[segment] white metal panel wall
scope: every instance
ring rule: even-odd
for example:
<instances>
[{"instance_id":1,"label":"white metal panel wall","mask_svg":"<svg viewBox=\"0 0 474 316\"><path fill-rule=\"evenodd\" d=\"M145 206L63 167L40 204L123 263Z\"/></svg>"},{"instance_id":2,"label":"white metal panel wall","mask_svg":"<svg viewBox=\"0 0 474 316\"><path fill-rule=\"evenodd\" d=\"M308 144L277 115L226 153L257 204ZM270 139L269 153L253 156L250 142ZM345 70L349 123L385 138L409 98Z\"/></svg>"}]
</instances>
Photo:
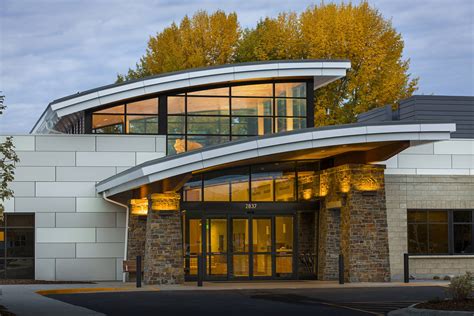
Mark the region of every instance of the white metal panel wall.
<instances>
[{"instance_id":1,"label":"white metal panel wall","mask_svg":"<svg viewBox=\"0 0 474 316\"><path fill-rule=\"evenodd\" d=\"M164 156L166 151L166 141L164 136L100 135L22 135L13 137L17 152L21 160L16 169L16 177L11 186L15 191L15 198L6 203L6 212L35 212L35 278L39 280L121 280L122 276L121 270L124 250L125 222L125 210L104 200L95 193L95 183L142 162ZM5 136L0 136L0 141L4 140Z\"/></svg>"},{"instance_id":2,"label":"white metal panel wall","mask_svg":"<svg viewBox=\"0 0 474 316\"><path fill-rule=\"evenodd\" d=\"M417 175L474 175L474 139L454 139L450 140L416 145L414 142L411 147L405 150L399 154L381 164L386 164L386 174Z\"/></svg>"}]
</instances>

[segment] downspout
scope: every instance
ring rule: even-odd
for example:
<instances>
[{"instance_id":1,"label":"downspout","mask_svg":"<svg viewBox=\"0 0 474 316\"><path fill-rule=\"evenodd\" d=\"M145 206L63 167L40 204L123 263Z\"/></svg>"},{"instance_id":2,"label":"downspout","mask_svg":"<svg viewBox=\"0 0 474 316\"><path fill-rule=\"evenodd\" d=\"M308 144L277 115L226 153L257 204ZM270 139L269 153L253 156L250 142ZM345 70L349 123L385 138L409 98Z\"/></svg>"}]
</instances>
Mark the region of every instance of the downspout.
<instances>
[{"instance_id":1,"label":"downspout","mask_svg":"<svg viewBox=\"0 0 474 316\"><path fill-rule=\"evenodd\" d=\"M124 253L124 260L127 260L128 237L129 223L129 206L110 199L107 196L105 190L102 194L103 199L109 202L119 206L125 208L126 214L125 234ZM123 282L126 282L126 272L123 272Z\"/></svg>"}]
</instances>

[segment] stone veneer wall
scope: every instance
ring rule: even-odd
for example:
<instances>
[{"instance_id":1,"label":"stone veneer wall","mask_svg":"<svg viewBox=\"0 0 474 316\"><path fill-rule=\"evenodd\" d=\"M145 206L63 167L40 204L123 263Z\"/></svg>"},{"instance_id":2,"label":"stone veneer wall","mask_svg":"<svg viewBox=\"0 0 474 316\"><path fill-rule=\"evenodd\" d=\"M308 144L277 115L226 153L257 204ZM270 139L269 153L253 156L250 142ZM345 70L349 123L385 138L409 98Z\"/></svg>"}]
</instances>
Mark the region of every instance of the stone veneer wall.
<instances>
[{"instance_id":1,"label":"stone veneer wall","mask_svg":"<svg viewBox=\"0 0 474 316\"><path fill-rule=\"evenodd\" d=\"M136 260L136 258L139 254L141 257L143 262L145 254L146 228L147 216L140 216L129 214L128 236L127 251L127 260ZM135 280L136 275L134 272L130 272L128 280L132 281Z\"/></svg>"},{"instance_id":2,"label":"stone veneer wall","mask_svg":"<svg viewBox=\"0 0 474 316\"><path fill-rule=\"evenodd\" d=\"M298 274L300 278L314 278L316 275L316 263L317 255L316 257L317 237L317 229L318 225L317 222L318 212L298 212L298 251L299 249L298 260L299 260L304 256L307 260L311 258L313 261L313 265L309 268L309 261L305 264L300 261L298 267Z\"/></svg>"},{"instance_id":3,"label":"stone veneer wall","mask_svg":"<svg viewBox=\"0 0 474 316\"><path fill-rule=\"evenodd\" d=\"M319 280L334 280L338 278L338 258L340 251L340 209L328 209L323 202L322 204L319 217L319 230L318 253L317 259L318 277Z\"/></svg>"},{"instance_id":4,"label":"stone veneer wall","mask_svg":"<svg viewBox=\"0 0 474 316\"><path fill-rule=\"evenodd\" d=\"M322 171L321 176L321 194L325 196L321 210L320 223L321 234L320 239L320 279L333 278L338 269L336 251L337 247L330 245L331 235L339 231L340 251L344 256L345 272L345 280L352 282L377 282L390 280L390 269L384 183L384 168L376 165L345 165ZM338 211L335 209L340 209L340 230L330 226L334 220ZM328 249L333 253L329 255Z\"/></svg>"},{"instance_id":5,"label":"stone veneer wall","mask_svg":"<svg viewBox=\"0 0 474 316\"><path fill-rule=\"evenodd\" d=\"M20 160L15 171L15 179L10 186L14 191L14 198L6 202L6 212L23 213L35 213L35 279L40 280L92 280L99 281L122 280L122 264L124 253L124 245L126 218L125 209L104 200L95 190L96 183L136 165L149 160L164 157L166 150L166 137L161 135L19 135L12 137ZM0 142L5 138L1 135Z\"/></svg>"},{"instance_id":6,"label":"stone veneer wall","mask_svg":"<svg viewBox=\"0 0 474 316\"><path fill-rule=\"evenodd\" d=\"M438 175L395 175L385 175L386 183L386 198L391 269L392 279L400 281L403 277L403 254L407 252L407 209L474 209L474 176ZM451 275L465 270L466 265L474 266L474 255L472 256L435 256L430 259L414 258L410 260L410 274L420 278L431 278L434 274Z\"/></svg>"},{"instance_id":7,"label":"stone veneer wall","mask_svg":"<svg viewBox=\"0 0 474 316\"><path fill-rule=\"evenodd\" d=\"M146 230L145 258L144 263L144 282L147 284L178 284L184 282L184 267L182 241L182 236L181 217L179 211L164 212L150 210L147 217Z\"/></svg>"}]
</instances>

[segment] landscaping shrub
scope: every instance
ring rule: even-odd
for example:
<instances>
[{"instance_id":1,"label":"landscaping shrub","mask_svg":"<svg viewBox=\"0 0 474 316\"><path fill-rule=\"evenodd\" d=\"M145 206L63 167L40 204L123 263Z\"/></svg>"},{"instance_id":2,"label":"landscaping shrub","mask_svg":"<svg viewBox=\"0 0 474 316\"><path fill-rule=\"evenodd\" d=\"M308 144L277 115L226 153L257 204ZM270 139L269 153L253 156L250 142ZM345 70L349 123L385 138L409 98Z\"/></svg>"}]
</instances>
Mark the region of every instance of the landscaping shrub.
<instances>
[{"instance_id":1,"label":"landscaping shrub","mask_svg":"<svg viewBox=\"0 0 474 316\"><path fill-rule=\"evenodd\" d=\"M454 301L461 301L466 300L471 297L473 289L473 277L471 272L466 272L466 274L452 278L452 279L449 285L448 292L452 297Z\"/></svg>"}]
</instances>

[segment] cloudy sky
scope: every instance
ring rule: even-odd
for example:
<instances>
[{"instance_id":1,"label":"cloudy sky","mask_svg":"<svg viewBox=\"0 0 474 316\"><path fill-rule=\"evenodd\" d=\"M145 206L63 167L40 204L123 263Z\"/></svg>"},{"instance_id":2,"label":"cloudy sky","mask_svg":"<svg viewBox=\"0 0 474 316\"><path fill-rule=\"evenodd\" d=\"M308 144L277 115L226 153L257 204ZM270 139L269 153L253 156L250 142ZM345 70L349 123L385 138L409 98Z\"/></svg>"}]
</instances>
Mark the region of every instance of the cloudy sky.
<instances>
[{"instance_id":1,"label":"cloudy sky","mask_svg":"<svg viewBox=\"0 0 474 316\"><path fill-rule=\"evenodd\" d=\"M242 27L253 26L262 17L275 15L279 12L291 10L299 12L320 1L292 0L213 1L167 0L0 0L0 89L6 97L8 109L0 119L0 134L18 134L27 133L50 101L80 91L114 82L117 73L123 73L138 60L145 50L148 37L160 31L174 21L178 21L186 14L191 15L200 8L209 11L221 9L227 12L237 11ZM391 19L394 26L402 35L405 41L404 57L411 59L410 73L420 77L419 94L474 95L474 0L370 0L371 4L380 10L384 17Z\"/></svg>"}]
</instances>

